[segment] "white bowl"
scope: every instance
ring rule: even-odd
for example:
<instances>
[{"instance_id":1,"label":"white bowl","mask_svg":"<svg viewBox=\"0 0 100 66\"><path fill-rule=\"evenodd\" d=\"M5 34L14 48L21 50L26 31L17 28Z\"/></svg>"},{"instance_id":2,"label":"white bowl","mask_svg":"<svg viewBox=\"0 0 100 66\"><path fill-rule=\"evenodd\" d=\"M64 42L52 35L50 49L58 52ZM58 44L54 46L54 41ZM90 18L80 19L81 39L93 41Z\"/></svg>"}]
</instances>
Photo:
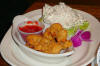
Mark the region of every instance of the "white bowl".
<instances>
[{"instance_id":1,"label":"white bowl","mask_svg":"<svg viewBox=\"0 0 100 66\"><path fill-rule=\"evenodd\" d=\"M25 46L25 42L22 40L20 35L16 29L17 29L17 25L19 25L16 23L21 23L24 19L24 21L30 20L29 19L22 15L18 15L20 16L16 16L13 21L12 35L13 38L15 42L22 51L23 52L28 56L39 61L40 61L48 63L56 63L63 62L65 58L66 57L67 57L74 53L74 51L73 50L65 53L59 54L49 54L37 51L33 49L29 48ZM39 15L40 16L35 16L35 18L39 18L41 16ZM46 27L47 27L47 26L45 23ZM21 20L21 18L22 18L22 19ZM19 22L19 21L20 21L21 22Z\"/></svg>"}]
</instances>

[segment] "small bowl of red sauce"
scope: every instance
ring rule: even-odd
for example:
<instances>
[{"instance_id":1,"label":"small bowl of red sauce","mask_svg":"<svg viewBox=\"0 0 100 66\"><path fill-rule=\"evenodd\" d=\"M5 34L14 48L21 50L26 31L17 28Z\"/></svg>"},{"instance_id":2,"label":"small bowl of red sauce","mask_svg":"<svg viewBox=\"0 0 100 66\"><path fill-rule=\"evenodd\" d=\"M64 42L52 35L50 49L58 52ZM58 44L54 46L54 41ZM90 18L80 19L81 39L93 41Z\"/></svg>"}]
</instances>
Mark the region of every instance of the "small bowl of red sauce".
<instances>
[{"instance_id":1,"label":"small bowl of red sauce","mask_svg":"<svg viewBox=\"0 0 100 66\"><path fill-rule=\"evenodd\" d=\"M23 40L26 41L26 37L31 34L40 34L40 36L43 32L44 26L45 28L44 24L38 21L26 21L28 22L24 22L18 25L18 31L20 34Z\"/></svg>"}]
</instances>

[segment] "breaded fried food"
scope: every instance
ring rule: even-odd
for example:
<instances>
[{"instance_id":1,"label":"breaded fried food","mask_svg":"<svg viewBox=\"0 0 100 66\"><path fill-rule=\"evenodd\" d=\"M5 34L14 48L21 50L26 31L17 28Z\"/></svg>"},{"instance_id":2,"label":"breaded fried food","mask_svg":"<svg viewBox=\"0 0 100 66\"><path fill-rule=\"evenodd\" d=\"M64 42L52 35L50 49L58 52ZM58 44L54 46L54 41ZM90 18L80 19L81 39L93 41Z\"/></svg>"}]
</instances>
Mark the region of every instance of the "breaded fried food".
<instances>
[{"instance_id":1,"label":"breaded fried food","mask_svg":"<svg viewBox=\"0 0 100 66\"><path fill-rule=\"evenodd\" d=\"M31 44L27 43L25 45L28 47L33 49L35 47Z\"/></svg>"},{"instance_id":2,"label":"breaded fried food","mask_svg":"<svg viewBox=\"0 0 100 66\"><path fill-rule=\"evenodd\" d=\"M41 41L39 42L42 44L49 44L50 42L50 40L46 38L43 37Z\"/></svg>"},{"instance_id":3,"label":"breaded fried food","mask_svg":"<svg viewBox=\"0 0 100 66\"><path fill-rule=\"evenodd\" d=\"M46 53L53 54L59 54L62 49L62 45L58 43L54 42L50 42L52 43L48 46L48 52Z\"/></svg>"},{"instance_id":4,"label":"breaded fried food","mask_svg":"<svg viewBox=\"0 0 100 66\"><path fill-rule=\"evenodd\" d=\"M42 48L44 47L40 44L34 45L34 48L32 48L38 51L41 51L42 53Z\"/></svg>"},{"instance_id":5,"label":"breaded fried food","mask_svg":"<svg viewBox=\"0 0 100 66\"><path fill-rule=\"evenodd\" d=\"M72 42L70 40L66 40L67 41L63 42L62 46L64 50L65 49L68 48L72 46Z\"/></svg>"},{"instance_id":6,"label":"breaded fried food","mask_svg":"<svg viewBox=\"0 0 100 66\"><path fill-rule=\"evenodd\" d=\"M50 40L54 40L54 39L51 34L50 28L47 28L44 33L43 36L46 38Z\"/></svg>"},{"instance_id":7,"label":"breaded fried food","mask_svg":"<svg viewBox=\"0 0 100 66\"><path fill-rule=\"evenodd\" d=\"M26 39L28 44L34 45L33 46L38 44L42 38L42 37L43 36L39 35L31 34L33 35L28 35Z\"/></svg>"},{"instance_id":8,"label":"breaded fried food","mask_svg":"<svg viewBox=\"0 0 100 66\"><path fill-rule=\"evenodd\" d=\"M48 47L50 43L50 40L46 38L43 37L42 40L40 40L39 44L35 46L34 47L35 50L38 50L44 52L48 50Z\"/></svg>"},{"instance_id":9,"label":"breaded fried food","mask_svg":"<svg viewBox=\"0 0 100 66\"><path fill-rule=\"evenodd\" d=\"M49 46L53 44L50 42L54 42L49 40L50 39L44 38L40 41L43 47L42 50L44 52L48 52Z\"/></svg>"},{"instance_id":10,"label":"breaded fried food","mask_svg":"<svg viewBox=\"0 0 100 66\"><path fill-rule=\"evenodd\" d=\"M63 29L61 24L57 23L55 23L50 26L51 35L54 37L56 36L59 31Z\"/></svg>"},{"instance_id":11,"label":"breaded fried food","mask_svg":"<svg viewBox=\"0 0 100 66\"><path fill-rule=\"evenodd\" d=\"M67 37L67 30L63 29L61 30L57 33L57 34L56 38L58 42L62 42L61 41L63 42L66 41Z\"/></svg>"}]
</instances>

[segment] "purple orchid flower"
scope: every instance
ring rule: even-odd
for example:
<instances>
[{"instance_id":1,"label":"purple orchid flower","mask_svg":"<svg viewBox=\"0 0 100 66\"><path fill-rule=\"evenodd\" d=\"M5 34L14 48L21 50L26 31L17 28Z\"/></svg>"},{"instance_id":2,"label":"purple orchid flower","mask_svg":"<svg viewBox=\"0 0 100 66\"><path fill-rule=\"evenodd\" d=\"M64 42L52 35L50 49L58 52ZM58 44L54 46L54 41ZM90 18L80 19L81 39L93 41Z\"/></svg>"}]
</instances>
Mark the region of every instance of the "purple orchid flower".
<instances>
[{"instance_id":1,"label":"purple orchid flower","mask_svg":"<svg viewBox=\"0 0 100 66\"><path fill-rule=\"evenodd\" d=\"M90 39L91 35L92 34L88 31L83 32L82 30L77 30L76 34L72 37L71 36L71 40L72 42L74 47L82 46L81 45L83 40L84 41L92 41Z\"/></svg>"}]
</instances>

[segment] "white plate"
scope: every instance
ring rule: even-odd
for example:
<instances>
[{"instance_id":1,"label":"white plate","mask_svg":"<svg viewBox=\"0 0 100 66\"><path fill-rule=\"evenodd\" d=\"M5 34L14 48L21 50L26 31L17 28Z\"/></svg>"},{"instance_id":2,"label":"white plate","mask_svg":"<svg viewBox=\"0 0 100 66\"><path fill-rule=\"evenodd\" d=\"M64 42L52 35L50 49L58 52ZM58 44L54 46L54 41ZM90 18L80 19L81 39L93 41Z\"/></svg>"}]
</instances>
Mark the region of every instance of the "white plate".
<instances>
[{"instance_id":1,"label":"white plate","mask_svg":"<svg viewBox=\"0 0 100 66\"><path fill-rule=\"evenodd\" d=\"M100 46L97 53L97 62L98 66L100 66Z\"/></svg>"},{"instance_id":2,"label":"white plate","mask_svg":"<svg viewBox=\"0 0 100 66\"><path fill-rule=\"evenodd\" d=\"M90 22L90 25L89 30L91 31L92 35L91 37L92 41L91 43L87 43L83 42L82 46L81 46L77 48L75 48L75 53L71 56L67 58L66 59L65 61L57 64L51 64L43 63L39 61L32 59L24 54L18 47L14 41L13 40L11 36L11 28L9 29L2 41L0 47L1 54L2 56L9 64L19 66L41 66L39 65L44 66L77 66L86 65L93 61L94 57L95 57L95 53L100 41L100 34L99 36L100 32L99 30L100 28L100 24L98 20L89 14L82 11L76 10L79 12ZM35 15L39 15L41 14L41 10L39 10L41 9L30 12L24 15L30 18L34 17Z\"/></svg>"}]
</instances>

